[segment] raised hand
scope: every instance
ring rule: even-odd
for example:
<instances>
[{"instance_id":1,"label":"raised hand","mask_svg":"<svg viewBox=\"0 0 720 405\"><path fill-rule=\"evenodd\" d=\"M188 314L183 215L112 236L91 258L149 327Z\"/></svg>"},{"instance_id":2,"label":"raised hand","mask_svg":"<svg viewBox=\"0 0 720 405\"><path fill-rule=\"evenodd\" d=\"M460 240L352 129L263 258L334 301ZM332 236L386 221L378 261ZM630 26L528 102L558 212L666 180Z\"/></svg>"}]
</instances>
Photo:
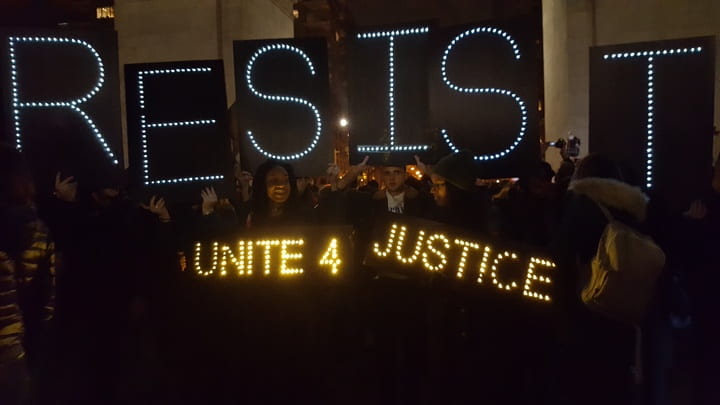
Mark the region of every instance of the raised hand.
<instances>
[{"instance_id":1,"label":"raised hand","mask_svg":"<svg viewBox=\"0 0 720 405\"><path fill-rule=\"evenodd\" d=\"M164 199L156 196L152 196L148 205L142 204L141 207L156 215L163 222L169 222L171 218Z\"/></svg>"},{"instance_id":2,"label":"raised hand","mask_svg":"<svg viewBox=\"0 0 720 405\"><path fill-rule=\"evenodd\" d=\"M369 160L369 156L365 156L361 163L351 167L350 170L354 172L360 173L366 169L368 165L367 164Z\"/></svg>"},{"instance_id":3,"label":"raised hand","mask_svg":"<svg viewBox=\"0 0 720 405\"><path fill-rule=\"evenodd\" d=\"M238 181L243 202L249 201L251 197L251 192L253 180L253 177L251 173L247 171L242 171L238 177Z\"/></svg>"},{"instance_id":4,"label":"raised hand","mask_svg":"<svg viewBox=\"0 0 720 405\"><path fill-rule=\"evenodd\" d=\"M58 172L55 179L55 189L53 194L62 201L67 202L75 202L77 197L77 184L73 176L68 177L64 179L61 179L61 174Z\"/></svg>"},{"instance_id":5,"label":"raised hand","mask_svg":"<svg viewBox=\"0 0 720 405\"><path fill-rule=\"evenodd\" d=\"M209 187L201 190L202 206L202 211L203 215L208 215L214 211L218 203L218 197L213 187Z\"/></svg>"},{"instance_id":6,"label":"raised hand","mask_svg":"<svg viewBox=\"0 0 720 405\"><path fill-rule=\"evenodd\" d=\"M415 154L414 158L416 162L416 165L420 171L423 175L428 175L428 169L426 164L420 160L420 158L416 155Z\"/></svg>"},{"instance_id":7,"label":"raised hand","mask_svg":"<svg viewBox=\"0 0 720 405\"><path fill-rule=\"evenodd\" d=\"M339 167L335 164L334 163L330 163L329 165L328 163L328 168L326 171L327 176L328 176L330 181L337 179L339 177L340 171Z\"/></svg>"},{"instance_id":8,"label":"raised hand","mask_svg":"<svg viewBox=\"0 0 720 405\"><path fill-rule=\"evenodd\" d=\"M683 214L687 217L698 220L704 219L707 214L707 208L705 204L699 200L695 200L691 205L689 209Z\"/></svg>"}]
</instances>

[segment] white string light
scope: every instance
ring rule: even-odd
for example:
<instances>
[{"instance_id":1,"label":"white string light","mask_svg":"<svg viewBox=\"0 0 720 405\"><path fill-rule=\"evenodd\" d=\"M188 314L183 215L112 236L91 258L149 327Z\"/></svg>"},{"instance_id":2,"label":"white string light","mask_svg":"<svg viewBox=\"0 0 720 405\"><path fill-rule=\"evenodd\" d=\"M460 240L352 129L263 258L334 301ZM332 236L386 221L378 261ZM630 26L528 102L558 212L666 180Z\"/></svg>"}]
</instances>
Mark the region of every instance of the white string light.
<instances>
[{"instance_id":1,"label":"white string light","mask_svg":"<svg viewBox=\"0 0 720 405\"><path fill-rule=\"evenodd\" d=\"M517 43L511 36L504 31L496 28L488 27L478 27L463 32L454 38L450 43L444 52L441 64L441 73L444 83L453 90L458 92L472 94L496 94L509 97L513 99L520 109L521 113L521 126L517 137L511 145L498 153L474 156L474 160L492 160L501 158L505 156L515 149L520 143L524 137L527 129L528 113L525 102L515 93L508 90L496 88L482 88L462 87L455 84L448 78L447 69L447 63L451 51L456 44L462 39L471 35L484 34L498 35L504 39L511 45L514 57L517 61L521 57ZM446 130L441 128L442 136L449 148L455 153L459 152L459 148L452 142Z\"/></svg>"},{"instance_id":2,"label":"white string light","mask_svg":"<svg viewBox=\"0 0 720 405\"><path fill-rule=\"evenodd\" d=\"M429 145L396 145L395 132L395 52L395 36L425 34L429 32L429 27L420 27L410 29L364 33L356 35L358 39L382 38L387 37L389 44L389 62L388 66L389 78L389 96L388 100L389 112L389 145L357 145L357 151L367 153L399 152L422 151L429 150Z\"/></svg>"},{"instance_id":3,"label":"white string light","mask_svg":"<svg viewBox=\"0 0 720 405\"><path fill-rule=\"evenodd\" d=\"M686 47L682 48L676 48L656 50L615 53L603 54L603 60L614 59L620 59L643 58L647 59L647 111L646 138L647 142L646 147L646 188L650 189L653 187L654 175L653 171L654 167L654 78L654 58L669 55L696 54L702 52L702 47Z\"/></svg>"},{"instance_id":4,"label":"white string light","mask_svg":"<svg viewBox=\"0 0 720 405\"><path fill-rule=\"evenodd\" d=\"M144 185L160 185L177 184L202 181L214 181L221 180L225 177L221 175L186 177L168 179L150 180L150 169L147 137L149 128L165 128L191 126L216 125L217 123L215 119L203 120L164 122L151 123L147 122L147 116L142 114L140 118L143 170ZM141 110L145 110L145 76L152 76L193 73L209 73L213 69L209 67L201 67L197 68L183 68L146 70L138 72L138 87L139 105Z\"/></svg>"},{"instance_id":5,"label":"white string light","mask_svg":"<svg viewBox=\"0 0 720 405\"><path fill-rule=\"evenodd\" d=\"M278 44L267 45L260 48L251 56L245 70L246 74L246 82L249 89L254 95L265 100L288 102L304 105L312 111L316 120L316 125L314 137L310 143L302 152L284 155L270 153L260 146L251 131L247 131L248 138L255 149L260 153L266 157L280 160L294 160L299 159L310 153L317 145L321 135L322 125L322 121L320 113L317 107L305 99L289 96L270 95L259 92L253 85L251 75L254 64L258 58L263 54L272 51L289 51L295 53L303 58L310 70L311 75L315 76L316 72L311 60L305 52L294 46L280 43Z\"/></svg>"},{"instance_id":6,"label":"white string light","mask_svg":"<svg viewBox=\"0 0 720 405\"><path fill-rule=\"evenodd\" d=\"M79 114L88 125L108 156L115 165L119 163L100 131L86 112L80 109L78 105L87 102L101 90L105 79L104 65L102 59L93 46L84 40L62 37L9 37L9 47L12 90L12 102L16 144L17 150L22 150L22 139L20 121L20 109L25 108L68 108ZM98 68L98 80L91 90L83 96L73 100L44 102L20 102L17 63L15 48L16 43L33 43L31 42L72 44L85 47L95 57Z\"/></svg>"}]
</instances>

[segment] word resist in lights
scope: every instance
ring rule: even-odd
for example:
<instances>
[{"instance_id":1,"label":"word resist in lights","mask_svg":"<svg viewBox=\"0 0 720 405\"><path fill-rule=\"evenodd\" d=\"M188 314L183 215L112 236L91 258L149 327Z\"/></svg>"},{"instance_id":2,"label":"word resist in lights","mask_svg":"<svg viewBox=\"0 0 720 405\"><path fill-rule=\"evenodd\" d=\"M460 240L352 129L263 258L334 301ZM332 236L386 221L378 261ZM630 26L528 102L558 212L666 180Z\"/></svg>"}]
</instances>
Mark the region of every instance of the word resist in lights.
<instances>
[{"instance_id":1,"label":"word resist in lights","mask_svg":"<svg viewBox=\"0 0 720 405\"><path fill-rule=\"evenodd\" d=\"M79 114L88 125L108 156L115 165L120 164L90 116L77 106L88 101L101 90L105 79L104 65L101 57L94 47L87 42L79 39L62 37L9 37L10 68L12 89L12 103L16 144L18 150L22 150L22 141L20 119L20 111L24 108L68 108ZM21 101L19 94L19 83L16 52L16 46L20 43L71 44L85 47L94 56L97 63L99 73L97 82L90 91L83 96L73 100L41 102L35 101Z\"/></svg>"},{"instance_id":2,"label":"word resist in lights","mask_svg":"<svg viewBox=\"0 0 720 405\"><path fill-rule=\"evenodd\" d=\"M653 184L654 150L654 95L655 91L654 84L654 64L658 61L654 58L660 58L668 56L691 54L698 54L702 51L702 47L686 47L682 48L663 49L661 50L612 53L603 55L603 59L608 60L615 60L639 58L647 59L647 127L646 162L646 189L652 188Z\"/></svg>"},{"instance_id":3,"label":"word resist in lights","mask_svg":"<svg viewBox=\"0 0 720 405\"><path fill-rule=\"evenodd\" d=\"M223 179L222 175L188 177L153 180L150 179L150 163L148 149L148 128L165 128L195 126L212 125L216 124L216 120L212 119L204 120L186 121L164 122L149 123L145 114L145 81L147 76L155 76L181 74L206 73L211 72L213 68L205 67L198 68L183 68L167 69L147 70L138 72L138 84L139 106L142 111L140 118L143 170L144 185L159 185L183 183Z\"/></svg>"},{"instance_id":4,"label":"word resist in lights","mask_svg":"<svg viewBox=\"0 0 720 405\"><path fill-rule=\"evenodd\" d=\"M508 34L504 31L496 28L488 27L478 27L463 32L455 37L450 43L444 52L441 63L441 74L443 82L453 90L461 93L474 94L495 94L513 99L520 109L521 115L521 123L518 135L512 144L503 150L494 154L478 155L473 156L477 160L492 160L501 158L505 156L515 149L520 143L524 137L527 129L528 113L525 102L516 94L508 90L496 88L480 88L464 87L456 85L448 78L447 67L447 63L452 49L464 38L474 35L495 35L499 36L508 42L511 46L514 58L519 61L520 55L518 46L515 40ZM441 129L441 133L444 140L450 149L454 152L458 152L459 148L452 142L448 133L445 129Z\"/></svg>"},{"instance_id":5,"label":"word resist in lights","mask_svg":"<svg viewBox=\"0 0 720 405\"><path fill-rule=\"evenodd\" d=\"M306 53L297 47L286 44L274 44L261 47L251 56L245 70L246 74L246 82L251 93L260 98L265 100L295 103L303 105L310 109L314 114L316 121L316 126L314 136L309 145L302 151L298 153L282 155L270 153L260 146L251 131L247 131L248 138L255 149L260 153L266 157L281 160L294 160L299 159L310 153L316 146L321 136L322 124L321 114L315 105L304 99L296 97L288 96L270 95L259 92L254 86L252 82L252 72L255 62L261 55L273 51L292 52L303 58L310 70L310 74L314 76L316 72L311 60Z\"/></svg>"},{"instance_id":6,"label":"word resist in lights","mask_svg":"<svg viewBox=\"0 0 720 405\"><path fill-rule=\"evenodd\" d=\"M429 145L396 145L395 132L395 104L394 100L395 96L395 37L399 36L410 35L426 34L430 31L428 27L399 30L364 33L356 35L358 39L388 38L389 46L389 62L388 66L389 78L388 102L389 110L389 145L361 145L357 146L357 152L371 153L425 151L429 149Z\"/></svg>"},{"instance_id":7,"label":"word resist in lights","mask_svg":"<svg viewBox=\"0 0 720 405\"><path fill-rule=\"evenodd\" d=\"M431 272L443 271L451 262L455 265L454 269L448 269L455 273L456 278L463 279L468 270L469 263L478 264L478 283L483 283L483 276L487 274L489 269L493 285L498 289L506 293L516 293L519 297L519 281L515 280L502 281L500 277L503 273L506 263L513 261L518 262L524 266L522 259L517 252L505 251L494 256L492 264L488 264L493 248L488 244L483 244L477 241L455 238L451 238L448 234L441 232L432 233L422 229L418 229L412 232L416 236L412 247L405 247L405 241L409 233L408 226L393 223L388 230L386 241L382 244L374 242L372 252L376 258L384 260L391 260L402 266L408 266L417 265L416 261L417 257L422 257L422 267ZM549 302L552 298L548 295L530 289L534 283L551 284L551 278L544 275L538 274L540 267L555 269L555 264L548 260L532 257L526 262L527 266L524 283L523 298ZM411 251L411 255L407 257L407 251ZM450 245L453 240L455 245Z\"/></svg>"},{"instance_id":8,"label":"word resist in lights","mask_svg":"<svg viewBox=\"0 0 720 405\"><path fill-rule=\"evenodd\" d=\"M261 266L261 275L268 276L275 274L282 276L296 276L304 274L305 270L301 264L308 252L303 251L306 247L305 238L281 238L276 239L239 240L234 247L228 244L217 242L210 243L210 260L202 259L203 251L203 243L199 242L195 243L193 264L197 275L208 276L216 274L222 277L228 276L229 268L234 268L235 274L239 277L252 276L257 263ZM335 237L328 237L329 241L323 251L317 254L319 266L329 268L330 275L337 275L343 262L339 239ZM210 266L203 266L203 260L207 261ZM257 256L262 260L254 260Z\"/></svg>"}]
</instances>

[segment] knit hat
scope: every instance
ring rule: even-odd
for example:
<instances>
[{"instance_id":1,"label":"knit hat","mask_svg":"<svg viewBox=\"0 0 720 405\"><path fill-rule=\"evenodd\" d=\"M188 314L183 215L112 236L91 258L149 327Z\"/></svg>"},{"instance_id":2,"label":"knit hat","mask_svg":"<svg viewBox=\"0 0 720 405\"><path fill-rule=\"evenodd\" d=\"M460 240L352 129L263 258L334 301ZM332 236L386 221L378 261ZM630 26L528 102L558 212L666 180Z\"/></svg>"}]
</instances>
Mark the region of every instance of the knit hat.
<instances>
[{"instance_id":1,"label":"knit hat","mask_svg":"<svg viewBox=\"0 0 720 405\"><path fill-rule=\"evenodd\" d=\"M459 188L467 191L472 190L476 180L476 176L474 160L472 153L465 150L443 157L433 168L433 173L443 177L447 180L446 181Z\"/></svg>"}]
</instances>

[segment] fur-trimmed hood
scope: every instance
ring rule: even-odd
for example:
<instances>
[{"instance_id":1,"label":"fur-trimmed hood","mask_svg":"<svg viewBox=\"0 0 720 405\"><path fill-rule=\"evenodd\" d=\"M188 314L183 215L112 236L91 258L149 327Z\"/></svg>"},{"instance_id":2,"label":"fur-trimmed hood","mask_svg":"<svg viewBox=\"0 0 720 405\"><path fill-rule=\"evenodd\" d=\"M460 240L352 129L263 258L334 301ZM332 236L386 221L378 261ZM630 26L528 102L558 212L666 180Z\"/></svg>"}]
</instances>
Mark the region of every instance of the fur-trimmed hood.
<instances>
[{"instance_id":1,"label":"fur-trimmed hood","mask_svg":"<svg viewBox=\"0 0 720 405\"><path fill-rule=\"evenodd\" d=\"M647 206L649 199L640 189L617 180L601 178L583 178L585 179L575 180L569 185L569 190L577 194L586 196L595 202L609 208L625 212L632 215L639 221L645 221L647 210Z\"/></svg>"},{"instance_id":2,"label":"fur-trimmed hood","mask_svg":"<svg viewBox=\"0 0 720 405\"><path fill-rule=\"evenodd\" d=\"M407 199L413 199L418 198L419 194L418 190L411 186L405 185L404 190L406 200ZM373 200L381 200L386 199L386 189L380 189L373 194Z\"/></svg>"}]
</instances>

